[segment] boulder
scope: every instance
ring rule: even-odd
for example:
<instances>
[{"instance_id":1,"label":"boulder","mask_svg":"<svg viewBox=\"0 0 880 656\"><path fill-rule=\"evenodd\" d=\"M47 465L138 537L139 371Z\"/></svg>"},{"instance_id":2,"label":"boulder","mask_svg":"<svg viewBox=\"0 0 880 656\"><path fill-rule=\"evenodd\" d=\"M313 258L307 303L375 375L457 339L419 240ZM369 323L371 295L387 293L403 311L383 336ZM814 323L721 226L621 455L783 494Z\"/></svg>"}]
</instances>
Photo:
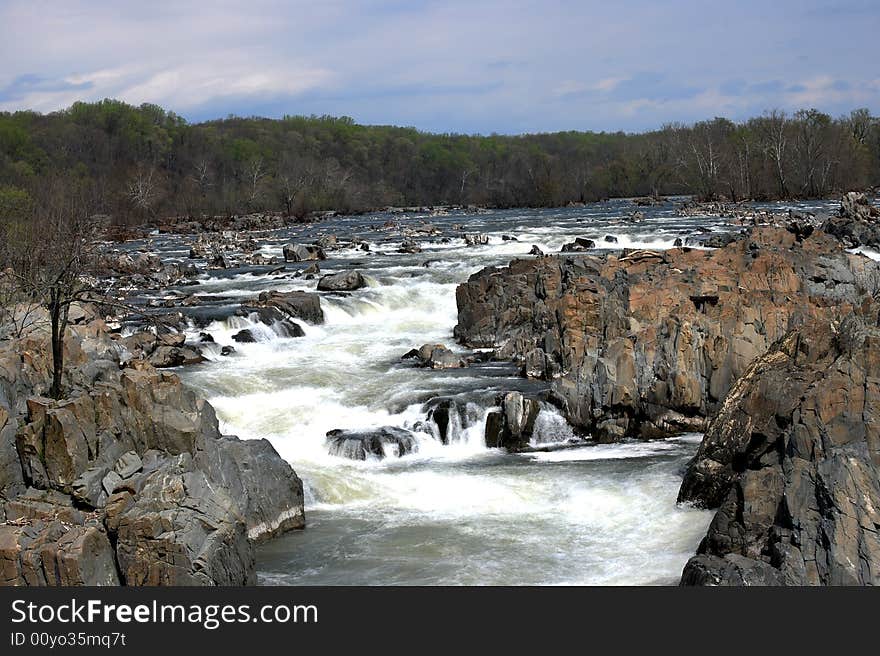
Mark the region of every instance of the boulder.
<instances>
[{"instance_id":1,"label":"boulder","mask_svg":"<svg viewBox=\"0 0 880 656\"><path fill-rule=\"evenodd\" d=\"M561 252L565 253L572 252L584 252L595 248L595 240L579 237L572 242L567 243L562 246Z\"/></svg>"},{"instance_id":2,"label":"boulder","mask_svg":"<svg viewBox=\"0 0 880 656\"><path fill-rule=\"evenodd\" d=\"M181 347L169 346L162 345L157 347L147 359L155 368L165 368L196 364L205 360L200 350L196 347L185 346Z\"/></svg>"},{"instance_id":3,"label":"boulder","mask_svg":"<svg viewBox=\"0 0 880 656\"><path fill-rule=\"evenodd\" d=\"M239 343L254 343L257 341L253 333L250 329L243 329L231 336L233 340Z\"/></svg>"},{"instance_id":4,"label":"boulder","mask_svg":"<svg viewBox=\"0 0 880 656\"><path fill-rule=\"evenodd\" d=\"M540 411L540 403L535 399L528 398L519 392L509 392L499 399L500 410L490 411L487 415L485 433L486 446L490 448L504 448L514 451L520 450L528 446L534 429L535 422Z\"/></svg>"},{"instance_id":5,"label":"boulder","mask_svg":"<svg viewBox=\"0 0 880 656\"><path fill-rule=\"evenodd\" d=\"M818 319L793 330L753 363L730 391L709 427L694 459L688 465L678 500L718 510L695 557L687 563L681 581L687 585L878 585L880 578L880 466L880 331L877 326L878 305L869 303L842 319Z\"/></svg>"},{"instance_id":6,"label":"boulder","mask_svg":"<svg viewBox=\"0 0 880 656\"><path fill-rule=\"evenodd\" d=\"M412 240L404 240L401 245L398 249L398 252L408 254L412 254L419 253L422 251L421 247L419 243Z\"/></svg>"},{"instance_id":7,"label":"boulder","mask_svg":"<svg viewBox=\"0 0 880 656\"><path fill-rule=\"evenodd\" d=\"M348 271L323 276L319 279L317 287L318 291L329 291L333 292L342 291L353 291L365 287L367 284L365 279L359 271Z\"/></svg>"},{"instance_id":8,"label":"boulder","mask_svg":"<svg viewBox=\"0 0 880 656\"><path fill-rule=\"evenodd\" d=\"M283 248L283 255L286 262L294 262L314 260L326 260L326 255L323 249L319 246L314 245L292 244L286 244Z\"/></svg>"},{"instance_id":9,"label":"boulder","mask_svg":"<svg viewBox=\"0 0 880 656\"><path fill-rule=\"evenodd\" d=\"M357 460L365 460L369 457L381 459L389 455L399 457L413 452L416 448L415 437L411 432L401 428L393 427L384 427L376 429L360 431L335 429L327 433L327 444L331 455Z\"/></svg>"},{"instance_id":10,"label":"boulder","mask_svg":"<svg viewBox=\"0 0 880 656\"><path fill-rule=\"evenodd\" d=\"M321 306L320 295L302 291L281 292L275 291L262 292L256 301L251 301L247 304L252 307L275 307L292 319L299 319L311 324L323 324L324 316Z\"/></svg>"},{"instance_id":11,"label":"boulder","mask_svg":"<svg viewBox=\"0 0 880 656\"><path fill-rule=\"evenodd\" d=\"M482 245L486 245L489 243L489 239L488 235L484 234L467 234L463 237L466 245L471 247L476 246Z\"/></svg>"},{"instance_id":12,"label":"boulder","mask_svg":"<svg viewBox=\"0 0 880 656\"><path fill-rule=\"evenodd\" d=\"M417 359L419 366L435 369L445 369L466 367L467 363L444 345L440 344L426 344L417 349L413 349L402 356L402 359Z\"/></svg>"}]
</instances>

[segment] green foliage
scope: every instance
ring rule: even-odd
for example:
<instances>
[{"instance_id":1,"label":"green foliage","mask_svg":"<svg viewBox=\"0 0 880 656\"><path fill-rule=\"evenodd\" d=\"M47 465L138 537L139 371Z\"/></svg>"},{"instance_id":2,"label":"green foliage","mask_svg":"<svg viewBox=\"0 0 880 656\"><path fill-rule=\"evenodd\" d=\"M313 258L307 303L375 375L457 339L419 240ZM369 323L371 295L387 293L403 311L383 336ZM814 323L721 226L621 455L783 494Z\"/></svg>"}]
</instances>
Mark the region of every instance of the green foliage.
<instances>
[{"instance_id":1,"label":"green foliage","mask_svg":"<svg viewBox=\"0 0 880 656\"><path fill-rule=\"evenodd\" d=\"M233 117L193 125L156 105L133 106L109 99L94 103L76 103L68 109L47 115L30 112L0 113L0 184L34 191L51 176L69 175L96 190L99 209L121 221L140 221L168 215L193 215L278 210L299 214L324 209L355 211L395 204L473 203L500 206L544 206L616 196L691 193L707 198L764 199L782 196L817 196L880 183L880 125L867 109L836 119L810 108L789 116L777 111L739 124L720 117L688 126L673 124L645 134L566 132L517 136L432 134L405 127L359 125L349 117L288 115L279 120Z\"/></svg>"}]
</instances>

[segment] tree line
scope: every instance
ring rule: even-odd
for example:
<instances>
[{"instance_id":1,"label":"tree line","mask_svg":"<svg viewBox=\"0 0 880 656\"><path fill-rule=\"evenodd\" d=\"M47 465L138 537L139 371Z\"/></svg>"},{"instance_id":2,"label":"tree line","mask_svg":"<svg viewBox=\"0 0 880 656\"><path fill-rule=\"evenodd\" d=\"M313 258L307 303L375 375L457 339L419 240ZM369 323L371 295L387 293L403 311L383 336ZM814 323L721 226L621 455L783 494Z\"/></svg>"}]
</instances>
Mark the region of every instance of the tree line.
<instances>
[{"instance_id":1,"label":"tree line","mask_svg":"<svg viewBox=\"0 0 880 656\"><path fill-rule=\"evenodd\" d=\"M658 130L638 134L575 131L515 136L493 135L430 134L411 128L359 125L348 117L286 116L280 119L234 117L194 124L155 105L132 106L114 99L92 103L79 102L62 111L46 114L27 111L0 114L0 213L30 204L59 177L87 190L94 209L122 225L156 222L167 216L197 217L273 211L301 217L315 210L361 211L389 206L468 204L491 206L557 206L612 197L689 194L705 200L762 200L824 197L850 189L863 189L880 184L880 121L864 108L836 118L811 108L789 114L778 110L738 123L720 117L690 125L668 123Z\"/></svg>"}]
</instances>

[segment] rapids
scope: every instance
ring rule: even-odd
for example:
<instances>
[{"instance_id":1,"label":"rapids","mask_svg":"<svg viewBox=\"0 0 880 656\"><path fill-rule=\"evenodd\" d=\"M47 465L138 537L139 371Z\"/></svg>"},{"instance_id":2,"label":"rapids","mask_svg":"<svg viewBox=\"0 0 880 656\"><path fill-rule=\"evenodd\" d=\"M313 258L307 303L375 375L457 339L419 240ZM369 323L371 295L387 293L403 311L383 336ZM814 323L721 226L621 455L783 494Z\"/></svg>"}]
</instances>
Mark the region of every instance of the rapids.
<instances>
[{"instance_id":1,"label":"rapids","mask_svg":"<svg viewBox=\"0 0 880 656\"><path fill-rule=\"evenodd\" d=\"M358 268L367 278L368 286L349 295L322 295L325 324L304 326L305 337L289 338L247 318L219 314L208 326L191 328L193 342L202 330L211 334L218 344L205 347L209 362L179 370L182 379L215 406L223 431L245 438L267 438L294 467L306 487L307 528L264 545L258 552L259 579L265 584L673 584L707 528L712 513L675 505L682 468L695 451L700 436L612 445L579 444L570 448L513 455L485 447L482 422L498 391L537 391L542 384L523 380L513 365L488 363L457 370L420 369L399 356L424 343L442 343L460 352L451 334L457 318L455 288L476 270L525 256L533 244L550 254L578 235L595 239L598 248L667 248L697 229L730 230L722 218L676 218L671 204L641 209L646 218L636 224L625 219L634 206L618 201L583 207L552 210L511 210L441 216L353 216L256 236L265 255L280 255L284 242L308 243L321 234L358 236L371 243L370 253L352 249L329 252L321 274ZM417 452L397 459L352 461L328 455L324 434L331 429L360 429L394 425L417 430ZM267 275L270 267L245 267L202 275L199 285L186 291L210 296L212 313L268 289L314 291L315 280ZM441 444L425 414L424 403L433 397L452 397L466 412L453 428L449 445ZM547 405L539 415L536 447L571 442L575 436L563 418ZM401 234L382 229L389 219L413 228L430 221L442 234L421 240L422 253L398 254ZM151 243L166 259L185 258L186 247L177 236L158 235ZM465 232L488 234L489 244L467 247L461 237ZM253 329L256 343L234 344L231 335L245 327ZM222 358L218 349L227 344L235 345L236 354ZM309 263L289 264L290 273ZM827 209L822 204L798 209Z\"/></svg>"}]
</instances>

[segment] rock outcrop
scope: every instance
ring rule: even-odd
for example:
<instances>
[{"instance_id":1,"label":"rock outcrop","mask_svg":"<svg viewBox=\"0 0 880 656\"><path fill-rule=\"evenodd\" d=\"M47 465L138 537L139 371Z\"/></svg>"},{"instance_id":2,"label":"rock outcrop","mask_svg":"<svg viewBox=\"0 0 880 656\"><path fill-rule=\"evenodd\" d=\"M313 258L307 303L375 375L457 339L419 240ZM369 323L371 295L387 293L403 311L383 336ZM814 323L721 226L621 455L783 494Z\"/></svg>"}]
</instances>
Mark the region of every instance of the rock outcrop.
<instances>
[{"instance_id":1,"label":"rock outcrop","mask_svg":"<svg viewBox=\"0 0 880 656\"><path fill-rule=\"evenodd\" d=\"M849 247L866 246L872 248L880 248L880 208L871 204L866 195L858 192L849 192L841 199L841 206L837 215L829 218L823 226L823 230L839 238Z\"/></svg>"},{"instance_id":2,"label":"rock outcrop","mask_svg":"<svg viewBox=\"0 0 880 656\"><path fill-rule=\"evenodd\" d=\"M717 250L625 251L598 255L572 255L513 261L508 267L483 269L456 290L459 312L455 335L462 344L475 348L495 348L497 357L521 360L526 374L552 379L553 388L566 402L569 421L598 440L614 440L628 436L657 437L689 430L702 430L736 380L745 373L751 363L791 329L813 318L840 316L880 287L880 267L866 257L846 253L837 240L819 231L805 237L782 228L757 228Z\"/></svg>"},{"instance_id":3,"label":"rock outcrop","mask_svg":"<svg viewBox=\"0 0 880 656\"><path fill-rule=\"evenodd\" d=\"M245 441L221 435L213 408L184 387L176 375L158 371L146 360L132 355L123 340L113 339L99 319L71 327L66 342L65 398L57 401L44 397L50 383L46 336L39 330L19 340L0 342L0 520L0 583L13 584L241 585L255 582L254 543L304 525L302 482L265 440Z\"/></svg>"},{"instance_id":4,"label":"rock outcrop","mask_svg":"<svg viewBox=\"0 0 880 656\"><path fill-rule=\"evenodd\" d=\"M693 585L880 585L880 343L880 330L877 326L878 307L872 303L841 320L817 320L792 331L749 367L727 396L686 473L678 500L719 509L698 551L683 570L682 584Z\"/></svg>"}]
</instances>

